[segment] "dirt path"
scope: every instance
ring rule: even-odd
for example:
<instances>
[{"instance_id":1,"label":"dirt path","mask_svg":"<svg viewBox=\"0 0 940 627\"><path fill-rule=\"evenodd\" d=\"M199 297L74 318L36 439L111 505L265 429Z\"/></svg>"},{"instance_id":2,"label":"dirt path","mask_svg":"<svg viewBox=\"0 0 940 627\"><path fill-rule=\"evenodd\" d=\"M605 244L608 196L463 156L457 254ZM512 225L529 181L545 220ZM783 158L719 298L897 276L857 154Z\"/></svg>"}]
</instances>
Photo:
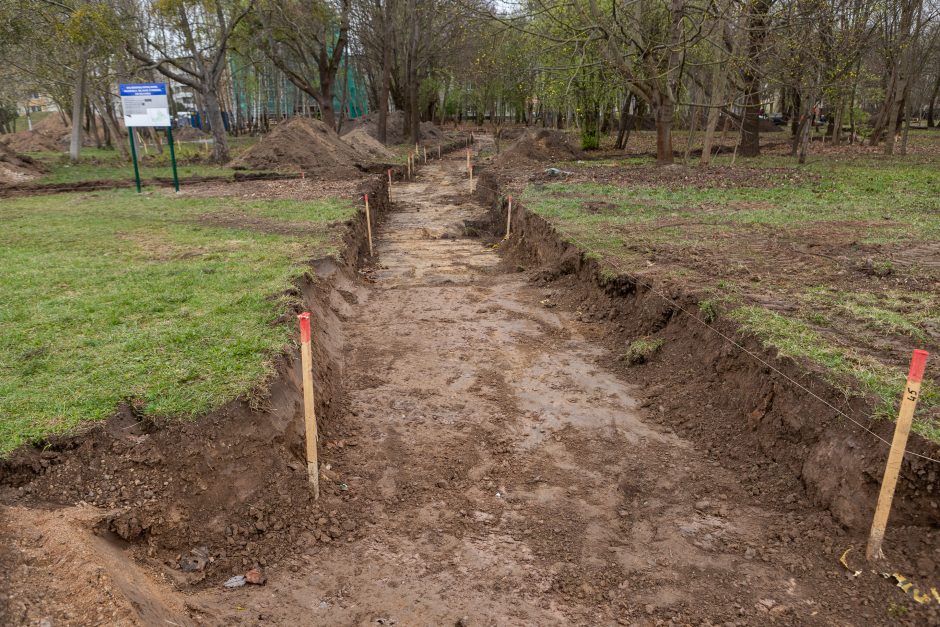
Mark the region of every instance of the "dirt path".
<instances>
[{"instance_id":1,"label":"dirt path","mask_svg":"<svg viewBox=\"0 0 940 627\"><path fill-rule=\"evenodd\" d=\"M496 252L478 240L462 237L463 221L480 217L483 209L467 201L469 189L458 158L424 168L417 182L393 187L397 208L377 234L378 265L372 289L361 289L348 322L346 442L326 442L324 456L337 483L346 484L333 495L352 501L362 514L356 527L349 522L340 541L301 550L287 572L272 571L267 587L216 594L203 605L220 612L236 603L245 610L230 615L282 624L403 625L633 624L672 618L676 621L850 623L864 616L866 600L848 599L837 562L801 551L786 548L802 533L822 535L813 521L827 516L798 511L798 495L770 511L745 495L738 476L669 431L645 420L630 385L598 364L606 349L590 341L574 316L545 306L546 291L530 285L527 273L507 271ZM822 544L842 541L820 536Z\"/></svg>"},{"instance_id":2,"label":"dirt path","mask_svg":"<svg viewBox=\"0 0 940 627\"><path fill-rule=\"evenodd\" d=\"M809 506L799 486L759 484L657 423L662 407L636 401L644 393L607 366L611 352L597 326L553 305L552 291L530 281L532 275L507 264L481 240L464 236L464 221L479 219L485 211L471 201L460 156L424 167L417 181L393 187L394 210L376 234L377 265L369 274L372 284L345 285L345 406L340 423L327 425L321 448L327 478L314 532L293 533L286 558L264 562L268 585L226 590L217 585L173 591L173 574L136 563L87 529L101 512L88 507L0 510L13 523L0 536L0 557L37 598L7 598L14 606L38 606L43 593L66 605L76 624L460 625L767 624L873 624L906 617L903 593L873 576L849 579L837 558L852 541L824 513ZM73 581L84 582L88 594L74 595ZM300 515L286 506L277 521ZM67 547L61 558L50 547Z\"/></svg>"}]
</instances>

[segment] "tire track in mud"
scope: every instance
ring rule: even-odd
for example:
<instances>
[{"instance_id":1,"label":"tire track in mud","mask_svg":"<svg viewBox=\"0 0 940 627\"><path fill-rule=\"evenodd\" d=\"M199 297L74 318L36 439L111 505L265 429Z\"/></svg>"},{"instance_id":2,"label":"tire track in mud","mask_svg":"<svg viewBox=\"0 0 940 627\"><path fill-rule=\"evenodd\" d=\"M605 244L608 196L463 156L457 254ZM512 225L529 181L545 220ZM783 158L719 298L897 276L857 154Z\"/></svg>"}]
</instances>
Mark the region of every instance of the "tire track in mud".
<instances>
[{"instance_id":1,"label":"tire track in mud","mask_svg":"<svg viewBox=\"0 0 940 627\"><path fill-rule=\"evenodd\" d=\"M871 617L855 605L849 585L826 558L793 547L795 529L832 529L825 514L807 509L803 500L770 508L747 495L735 475L665 427L647 421L635 398L638 391L601 365L609 349L592 342L574 315L542 306L547 291L529 283L529 275L504 266L494 249L463 235L463 221L479 219L485 210L471 202L460 156L423 167L417 180L391 189L395 210L376 233L377 259L371 289L362 289L347 321L346 410L340 429L354 446L326 447L327 474L344 491L332 494L359 508L358 524L342 541L299 548L287 570L271 571L267 587L246 589L234 600L228 593L206 592L199 602L225 620L256 615L275 624L448 625L652 624L656 621L807 624L870 622Z\"/></svg>"}]
</instances>

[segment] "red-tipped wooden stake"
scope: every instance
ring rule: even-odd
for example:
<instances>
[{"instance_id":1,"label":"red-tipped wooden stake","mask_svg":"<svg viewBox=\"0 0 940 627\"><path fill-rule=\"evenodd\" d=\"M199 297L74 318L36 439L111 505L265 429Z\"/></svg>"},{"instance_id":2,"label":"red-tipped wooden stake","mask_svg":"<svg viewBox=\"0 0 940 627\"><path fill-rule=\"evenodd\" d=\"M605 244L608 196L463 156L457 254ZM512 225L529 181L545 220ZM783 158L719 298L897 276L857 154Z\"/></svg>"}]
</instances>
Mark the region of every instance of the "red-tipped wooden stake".
<instances>
[{"instance_id":1,"label":"red-tipped wooden stake","mask_svg":"<svg viewBox=\"0 0 940 627\"><path fill-rule=\"evenodd\" d=\"M510 235L512 210L512 197L510 194L508 197L507 220L506 234L504 239L509 239Z\"/></svg>"},{"instance_id":2,"label":"red-tipped wooden stake","mask_svg":"<svg viewBox=\"0 0 940 627\"><path fill-rule=\"evenodd\" d=\"M313 382L310 318L310 312L305 312L298 315L300 324L304 406L307 463L308 479L312 486L315 500L319 498L319 484L317 438L317 430Z\"/></svg>"},{"instance_id":3,"label":"red-tipped wooden stake","mask_svg":"<svg viewBox=\"0 0 940 627\"><path fill-rule=\"evenodd\" d=\"M913 353L907 383L903 395L891 448L889 454L868 542L866 556L870 560L883 558L882 544L888 519L912 421L913 415L918 399L927 358L929 352L916 349Z\"/></svg>"},{"instance_id":4,"label":"red-tipped wooden stake","mask_svg":"<svg viewBox=\"0 0 940 627\"><path fill-rule=\"evenodd\" d=\"M371 224L370 208L369 203L369 197L366 193L364 197L365 203L365 211L367 222L367 230L369 247L369 251L370 257L373 256L373 246Z\"/></svg>"}]
</instances>

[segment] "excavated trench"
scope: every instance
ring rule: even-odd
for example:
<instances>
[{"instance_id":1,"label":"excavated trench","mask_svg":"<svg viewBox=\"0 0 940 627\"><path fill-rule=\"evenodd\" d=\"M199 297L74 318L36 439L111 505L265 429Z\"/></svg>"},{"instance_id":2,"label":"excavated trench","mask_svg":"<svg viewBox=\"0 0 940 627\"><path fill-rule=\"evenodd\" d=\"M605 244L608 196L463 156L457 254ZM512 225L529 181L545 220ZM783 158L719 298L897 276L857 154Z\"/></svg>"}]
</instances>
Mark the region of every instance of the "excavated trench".
<instances>
[{"instance_id":1,"label":"excavated trench","mask_svg":"<svg viewBox=\"0 0 940 627\"><path fill-rule=\"evenodd\" d=\"M518 210L514 238L502 245L475 235L480 225L506 222L497 191L475 203L459 156L423 167L416 181L396 183L375 235L375 261L354 272L365 245L362 219L353 224L346 264L326 261L298 288L314 312L323 495L319 503L310 501L301 460L301 411L297 360L285 359L266 399L235 403L186 427L143 424L132 412L91 434L16 458L3 466L4 540L0 564L11 577L6 602L18 619L38 620L37 611L77 623L208 624L651 624L657 623L830 624L937 621L935 608L918 606L878 576L846 577L838 557L860 537L844 516L867 507L807 479L822 452L799 434L817 431L808 421L787 437L769 436L763 423L800 425L800 415L819 416L817 409L634 287L598 282L594 268L535 217ZM934 527L917 528L918 540L905 539L899 525L888 541L914 577L937 559ZM625 336L655 330L669 335L661 359L630 369L616 360ZM255 565L266 571L267 585L225 590L220 582ZM847 460L833 456L828 480L845 481ZM902 522L926 522L918 519L905 491Z\"/></svg>"}]
</instances>

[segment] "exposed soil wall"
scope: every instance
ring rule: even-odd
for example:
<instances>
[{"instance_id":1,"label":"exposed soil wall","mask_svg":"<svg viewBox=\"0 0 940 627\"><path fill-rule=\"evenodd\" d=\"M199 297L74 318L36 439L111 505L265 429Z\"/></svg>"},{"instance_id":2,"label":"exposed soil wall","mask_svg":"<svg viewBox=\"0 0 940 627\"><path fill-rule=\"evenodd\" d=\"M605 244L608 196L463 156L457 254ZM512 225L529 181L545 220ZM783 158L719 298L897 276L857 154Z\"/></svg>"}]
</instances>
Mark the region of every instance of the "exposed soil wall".
<instances>
[{"instance_id":1,"label":"exposed soil wall","mask_svg":"<svg viewBox=\"0 0 940 627\"><path fill-rule=\"evenodd\" d=\"M110 419L78 435L52 438L35 446L23 447L0 463L0 502L10 505L55 506L88 502L109 513L95 527L99 533L135 547L138 556L160 567L179 585L194 585L274 560L292 549L301 534L307 543L330 542L348 531L348 517L342 508L326 513L313 501L307 480L304 449L302 377L298 348L294 346L276 359L275 375L252 398L240 398L196 420L150 419L136 413L132 400ZM343 258L312 261L311 270L297 280L292 293L312 315L314 379L321 448L343 437L333 419L343 410L343 320L359 288L354 274L368 250L364 212L349 221ZM369 193L374 220L380 219L389 210L387 179L376 175L363 184L361 193ZM323 478L320 489L343 497L339 483ZM279 322L296 325L293 311Z\"/></svg>"},{"instance_id":2,"label":"exposed soil wall","mask_svg":"<svg viewBox=\"0 0 940 627\"><path fill-rule=\"evenodd\" d=\"M654 333L664 341L662 350L650 364L632 370L630 377L646 383L647 405L660 408L660 419L700 445L747 471L758 471L763 459L772 461L801 482L814 503L829 510L837 521L858 532L869 527L889 447L801 389L796 382L890 441L894 423L863 418L872 414L874 399L857 396L848 398L811 365L781 357L719 315L711 326L775 368L779 374L701 323L697 297L679 285L645 285L626 275L612 276L561 236L552 225L517 202L513 205L512 238L502 246L506 258L516 264L541 268L540 278L559 290L563 301L582 312L583 319L603 324L613 346L627 347L632 339ZM938 465L909 455L904 461L891 519L892 526L913 525L940 526ZM491 232L504 234L507 216L498 178L492 172L481 172L476 197L490 208ZM912 434L907 450L940 459L939 447Z\"/></svg>"}]
</instances>

